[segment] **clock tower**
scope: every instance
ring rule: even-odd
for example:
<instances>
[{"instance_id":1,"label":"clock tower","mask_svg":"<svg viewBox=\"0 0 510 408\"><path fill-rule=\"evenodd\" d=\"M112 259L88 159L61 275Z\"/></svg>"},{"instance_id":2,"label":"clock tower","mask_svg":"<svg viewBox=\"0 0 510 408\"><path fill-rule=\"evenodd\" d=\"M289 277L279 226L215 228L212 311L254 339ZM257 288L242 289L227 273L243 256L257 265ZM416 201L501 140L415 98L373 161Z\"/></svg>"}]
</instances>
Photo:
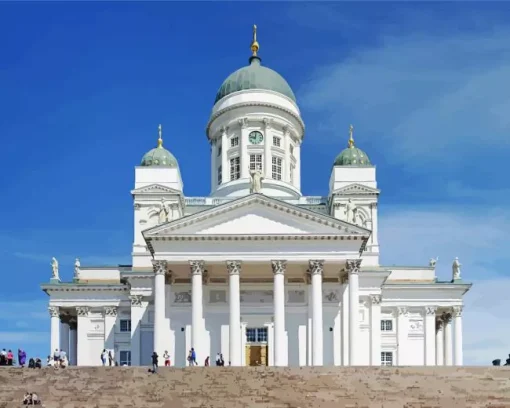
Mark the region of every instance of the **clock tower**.
<instances>
[{"instance_id":1,"label":"clock tower","mask_svg":"<svg viewBox=\"0 0 510 408\"><path fill-rule=\"evenodd\" d=\"M262 65L258 52L257 29L254 25L251 49L252 53L248 65L232 73L219 88L206 130L206 134L211 146L211 195L218 197L240 197L250 193L251 180L250 171L258 170L262 177L262 193L269 196L287 198L301 196L300 164L300 150L304 132L304 126L294 93L285 79L273 70Z\"/></svg>"}]
</instances>

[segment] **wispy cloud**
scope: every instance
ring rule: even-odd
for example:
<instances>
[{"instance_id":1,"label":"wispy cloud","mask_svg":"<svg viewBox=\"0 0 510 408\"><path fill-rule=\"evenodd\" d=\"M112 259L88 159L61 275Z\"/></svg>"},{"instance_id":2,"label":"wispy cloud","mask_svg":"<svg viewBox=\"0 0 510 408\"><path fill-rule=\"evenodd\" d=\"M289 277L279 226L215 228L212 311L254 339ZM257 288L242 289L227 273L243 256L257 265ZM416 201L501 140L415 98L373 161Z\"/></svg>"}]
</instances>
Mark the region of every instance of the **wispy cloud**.
<instances>
[{"instance_id":1,"label":"wispy cloud","mask_svg":"<svg viewBox=\"0 0 510 408\"><path fill-rule=\"evenodd\" d=\"M402 265L427 265L429 258L439 256L437 274L440 279L451 279L451 265L454 257L458 256L462 264L462 275L465 280L473 283L473 287L465 297L464 328L465 364L488 364L495 358L502 358L509 352L507 343L501 340L510 337L507 312L510 308L510 298L507 291L510 286L510 275L505 267L510 261L510 254L506 250L506 246L510 239L510 217L498 211L484 208L485 217L478 216L481 210L465 209L461 212L454 207L431 211L408 208L396 208L380 215L380 235L382 263Z\"/></svg>"}]
</instances>

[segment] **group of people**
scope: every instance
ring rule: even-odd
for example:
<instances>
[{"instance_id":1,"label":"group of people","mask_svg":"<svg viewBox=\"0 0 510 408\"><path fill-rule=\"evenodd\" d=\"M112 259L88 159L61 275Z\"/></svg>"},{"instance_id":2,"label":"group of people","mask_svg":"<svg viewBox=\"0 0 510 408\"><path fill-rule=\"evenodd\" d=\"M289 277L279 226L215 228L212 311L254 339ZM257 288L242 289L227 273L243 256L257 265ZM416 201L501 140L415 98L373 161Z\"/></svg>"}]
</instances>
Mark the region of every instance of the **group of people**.
<instances>
[{"instance_id":1,"label":"group of people","mask_svg":"<svg viewBox=\"0 0 510 408\"><path fill-rule=\"evenodd\" d=\"M106 349L103 349L101 356L102 365L105 366L109 363L109 366L113 366L117 364L115 364L114 356L112 350L107 351Z\"/></svg>"},{"instance_id":2,"label":"group of people","mask_svg":"<svg viewBox=\"0 0 510 408\"><path fill-rule=\"evenodd\" d=\"M55 349L54 353L53 351L53 356L48 356L47 363L48 366L51 366L57 368L64 368L68 366L69 364L67 356L67 353L62 349Z\"/></svg>"},{"instance_id":3,"label":"group of people","mask_svg":"<svg viewBox=\"0 0 510 408\"><path fill-rule=\"evenodd\" d=\"M0 352L0 366L10 366L14 365L14 356L13 351L9 349L7 352L5 348ZM26 353L23 349L18 349L18 365L22 367L26 364Z\"/></svg>"},{"instance_id":4,"label":"group of people","mask_svg":"<svg viewBox=\"0 0 510 408\"><path fill-rule=\"evenodd\" d=\"M27 392L24 397L23 401L23 405L41 405L41 401L37 394L35 393L29 393Z\"/></svg>"}]
</instances>

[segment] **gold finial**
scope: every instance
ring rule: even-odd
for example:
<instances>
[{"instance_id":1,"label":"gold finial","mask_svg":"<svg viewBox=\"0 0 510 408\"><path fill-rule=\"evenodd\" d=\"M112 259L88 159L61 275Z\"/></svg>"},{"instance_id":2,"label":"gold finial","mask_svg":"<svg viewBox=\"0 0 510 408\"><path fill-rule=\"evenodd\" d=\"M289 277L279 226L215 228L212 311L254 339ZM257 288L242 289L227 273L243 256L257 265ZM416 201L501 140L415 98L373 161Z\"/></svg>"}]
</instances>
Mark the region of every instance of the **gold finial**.
<instances>
[{"instance_id":1,"label":"gold finial","mask_svg":"<svg viewBox=\"0 0 510 408\"><path fill-rule=\"evenodd\" d=\"M161 148L163 144L162 133L162 126L163 125L159 124L158 129L158 133L159 137L158 138L158 148Z\"/></svg>"},{"instance_id":2,"label":"gold finial","mask_svg":"<svg viewBox=\"0 0 510 408\"><path fill-rule=\"evenodd\" d=\"M353 125L351 124L349 128L349 136L348 147L350 148L354 147L353 131L354 129Z\"/></svg>"},{"instance_id":3,"label":"gold finial","mask_svg":"<svg viewBox=\"0 0 510 408\"><path fill-rule=\"evenodd\" d=\"M257 41L257 26L255 25L253 25L253 37L251 45L252 56L256 57L259 49L259 44Z\"/></svg>"}]
</instances>

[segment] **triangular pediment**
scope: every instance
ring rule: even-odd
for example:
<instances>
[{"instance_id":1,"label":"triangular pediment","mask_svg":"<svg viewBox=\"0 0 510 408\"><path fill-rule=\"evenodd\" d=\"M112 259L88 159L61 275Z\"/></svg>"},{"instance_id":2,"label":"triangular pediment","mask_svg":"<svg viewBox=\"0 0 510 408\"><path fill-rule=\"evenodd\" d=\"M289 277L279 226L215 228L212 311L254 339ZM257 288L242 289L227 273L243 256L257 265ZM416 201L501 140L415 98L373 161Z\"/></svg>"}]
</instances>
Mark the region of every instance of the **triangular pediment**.
<instances>
[{"instance_id":1,"label":"triangular pediment","mask_svg":"<svg viewBox=\"0 0 510 408\"><path fill-rule=\"evenodd\" d=\"M354 183L338 189L333 192L334 195L375 195L380 193L379 189L366 186L358 183Z\"/></svg>"},{"instance_id":2,"label":"triangular pediment","mask_svg":"<svg viewBox=\"0 0 510 408\"><path fill-rule=\"evenodd\" d=\"M318 213L258 194L253 194L234 201L173 221L154 227L144 232L144 236L148 238L181 235L306 235L312 234L321 235L352 235L368 237L370 231L361 227Z\"/></svg>"},{"instance_id":3,"label":"triangular pediment","mask_svg":"<svg viewBox=\"0 0 510 408\"><path fill-rule=\"evenodd\" d=\"M135 189L131 191L131 194L135 195L142 195L165 194L182 194L181 192L175 189L158 184L153 184L146 186Z\"/></svg>"}]
</instances>

